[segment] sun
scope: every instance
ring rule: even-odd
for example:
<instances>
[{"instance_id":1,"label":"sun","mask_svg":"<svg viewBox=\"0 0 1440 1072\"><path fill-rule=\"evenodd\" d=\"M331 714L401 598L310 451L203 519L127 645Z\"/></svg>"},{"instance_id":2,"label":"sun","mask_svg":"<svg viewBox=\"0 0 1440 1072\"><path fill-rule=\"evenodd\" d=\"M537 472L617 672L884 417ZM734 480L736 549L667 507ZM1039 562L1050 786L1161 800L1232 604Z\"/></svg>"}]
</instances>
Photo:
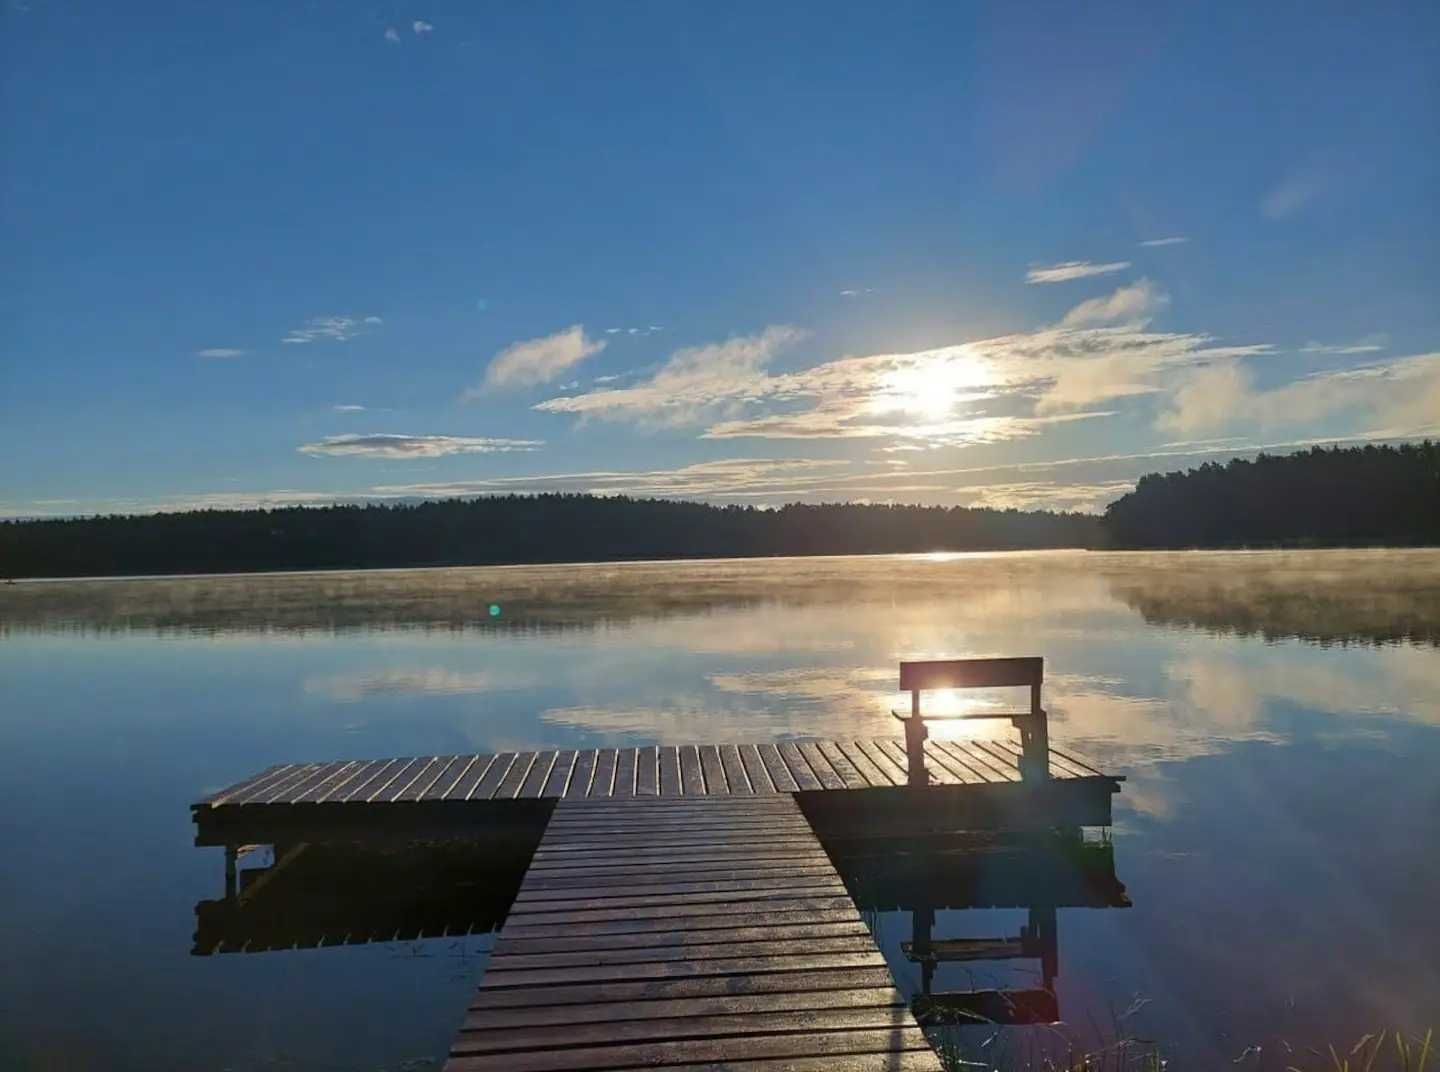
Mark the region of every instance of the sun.
<instances>
[{"instance_id":1,"label":"sun","mask_svg":"<svg viewBox=\"0 0 1440 1072\"><path fill-rule=\"evenodd\" d=\"M922 356L919 360L893 368L882 375L872 402L874 410L881 412L899 412L924 420L938 420L950 414L958 403L977 397L977 391L992 384L993 378L987 364L961 347Z\"/></svg>"}]
</instances>

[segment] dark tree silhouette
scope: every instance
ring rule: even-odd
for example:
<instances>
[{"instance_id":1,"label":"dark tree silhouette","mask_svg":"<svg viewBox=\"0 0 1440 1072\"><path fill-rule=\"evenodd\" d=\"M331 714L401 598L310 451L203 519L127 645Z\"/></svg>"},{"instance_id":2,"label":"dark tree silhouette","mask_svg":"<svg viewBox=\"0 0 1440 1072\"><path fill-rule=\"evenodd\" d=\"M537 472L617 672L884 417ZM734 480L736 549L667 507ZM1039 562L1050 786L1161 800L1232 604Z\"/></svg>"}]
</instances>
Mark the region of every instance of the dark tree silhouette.
<instances>
[{"instance_id":1,"label":"dark tree silhouette","mask_svg":"<svg viewBox=\"0 0 1440 1072\"><path fill-rule=\"evenodd\" d=\"M1440 545L1440 444L1424 443L1310 450L1283 456L1261 454L1253 460L1235 458L1226 464L1210 463L1187 471L1143 476L1134 491L1107 506L1103 524L1112 547L1207 547L1287 545Z\"/></svg>"},{"instance_id":2,"label":"dark tree silhouette","mask_svg":"<svg viewBox=\"0 0 1440 1072\"><path fill-rule=\"evenodd\" d=\"M870 553L1092 546L1099 537L1099 519L1091 515L1007 510L847 504L791 505L774 510L663 500L579 495L497 496L402 505L361 505L263 510L193 512L0 522L0 574L13 577L109 575L554 562L669 558Z\"/></svg>"}]
</instances>

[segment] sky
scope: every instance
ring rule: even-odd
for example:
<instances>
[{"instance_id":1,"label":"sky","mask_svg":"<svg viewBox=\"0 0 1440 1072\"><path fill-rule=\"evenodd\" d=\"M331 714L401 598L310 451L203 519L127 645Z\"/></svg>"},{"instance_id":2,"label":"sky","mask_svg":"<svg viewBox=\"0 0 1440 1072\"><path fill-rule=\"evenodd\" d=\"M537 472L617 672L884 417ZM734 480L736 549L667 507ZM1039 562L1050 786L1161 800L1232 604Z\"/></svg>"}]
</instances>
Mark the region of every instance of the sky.
<instances>
[{"instance_id":1,"label":"sky","mask_svg":"<svg viewBox=\"0 0 1440 1072\"><path fill-rule=\"evenodd\" d=\"M4 0L0 46L0 517L555 491L671 496L743 504L849 500L1100 510L1144 473L1319 442L1400 440L1440 434L1440 12L1435 4L680 4L672 3L123 5Z\"/></svg>"}]
</instances>

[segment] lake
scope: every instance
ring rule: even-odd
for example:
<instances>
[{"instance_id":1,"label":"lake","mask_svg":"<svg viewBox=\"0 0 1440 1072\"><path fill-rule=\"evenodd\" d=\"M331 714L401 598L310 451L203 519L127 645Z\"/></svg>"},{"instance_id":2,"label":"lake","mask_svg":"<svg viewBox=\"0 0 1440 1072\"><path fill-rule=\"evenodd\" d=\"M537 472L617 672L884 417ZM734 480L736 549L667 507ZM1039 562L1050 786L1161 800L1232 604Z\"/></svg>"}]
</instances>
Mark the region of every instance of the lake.
<instances>
[{"instance_id":1,"label":"lake","mask_svg":"<svg viewBox=\"0 0 1440 1072\"><path fill-rule=\"evenodd\" d=\"M197 903L220 896L220 850L194 847L189 803L272 762L560 747L897 735L896 667L902 657L1044 655L1052 737L1129 780L1116 800L1113 865L1132 907L1059 909L1057 998L1069 1032L1101 1040L1117 1031L1159 1041L1180 1067L1283 1067L1300 1059L1282 1047L1349 1043L1377 1028L1440 1025L1440 551L1319 551L1144 554L1070 552L716 561L20 583L0 587L0 947L0 1067L23 1069L420 1069L438 1066L486 959L487 935L232 955L192 956ZM1024 923L1023 909L942 912L936 933L996 934ZM903 987L917 986L918 970L897 951L910 926L901 912L873 913L881 945ZM1040 1028L967 1028L967 1044L1023 1051ZM969 966L968 977L1005 980L1024 968Z\"/></svg>"}]
</instances>

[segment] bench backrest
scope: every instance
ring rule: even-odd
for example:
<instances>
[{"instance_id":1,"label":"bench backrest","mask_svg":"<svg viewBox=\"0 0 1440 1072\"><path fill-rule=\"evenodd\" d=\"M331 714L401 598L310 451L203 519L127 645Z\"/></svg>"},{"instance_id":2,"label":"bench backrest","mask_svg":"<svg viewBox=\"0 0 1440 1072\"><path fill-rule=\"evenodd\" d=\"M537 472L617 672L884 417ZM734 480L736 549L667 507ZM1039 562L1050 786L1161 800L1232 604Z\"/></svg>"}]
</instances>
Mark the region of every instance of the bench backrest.
<instances>
[{"instance_id":1,"label":"bench backrest","mask_svg":"<svg viewBox=\"0 0 1440 1072\"><path fill-rule=\"evenodd\" d=\"M914 692L945 688L982 688L1026 686L1038 691L1043 679L1043 657L1020 657L906 662L900 662L900 690Z\"/></svg>"}]
</instances>

